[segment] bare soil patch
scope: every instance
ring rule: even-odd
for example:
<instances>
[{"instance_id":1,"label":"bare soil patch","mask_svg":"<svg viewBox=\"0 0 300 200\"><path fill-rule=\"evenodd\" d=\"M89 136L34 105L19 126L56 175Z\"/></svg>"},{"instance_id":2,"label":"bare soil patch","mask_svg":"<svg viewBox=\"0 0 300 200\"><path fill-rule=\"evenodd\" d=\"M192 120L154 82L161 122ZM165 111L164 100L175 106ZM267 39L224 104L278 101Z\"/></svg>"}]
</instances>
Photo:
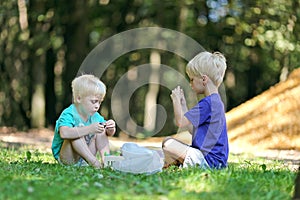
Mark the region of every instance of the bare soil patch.
<instances>
[{"instance_id":1,"label":"bare soil patch","mask_svg":"<svg viewBox=\"0 0 300 200\"><path fill-rule=\"evenodd\" d=\"M286 81L277 84L261 94L239 106L226 113L228 125L230 143L236 148L236 152L239 149L248 149L252 150L263 149L272 150L270 149L283 150L293 150L300 151L300 68L292 72Z\"/></svg>"}]
</instances>

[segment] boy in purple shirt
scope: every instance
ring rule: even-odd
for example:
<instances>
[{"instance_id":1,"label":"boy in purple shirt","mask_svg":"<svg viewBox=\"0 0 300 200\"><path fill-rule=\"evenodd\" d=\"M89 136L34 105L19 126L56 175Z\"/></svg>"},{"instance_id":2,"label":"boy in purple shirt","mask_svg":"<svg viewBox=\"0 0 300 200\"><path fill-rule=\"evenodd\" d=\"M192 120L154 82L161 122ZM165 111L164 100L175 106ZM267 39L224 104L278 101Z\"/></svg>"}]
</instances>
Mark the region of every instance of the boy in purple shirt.
<instances>
[{"instance_id":1,"label":"boy in purple shirt","mask_svg":"<svg viewBox=\"0 0 300 200\"><path fill-rule=\"evenodd\" d=\"M174 138L168 137L164 140L162 145L165 156L165 167L175 163L184 165L182 167L195 166L199 166L202 168L223 168L227 166L228 154L228 140L226 123L224 106L219 94L218 93L218 88L222 82L224 77L225 71L227 67L225 58L221 53L217 52L212 53L206 52L201 52L190 61L187 66L186 71L190 79L190 84L193 90L197 94L203 94L206 96L198 102L199 103L189 110L188 109L183 91L178 85L172 92L171 97L173 104L176 125L179 127L188 127L189 132L192 134L192 142L191 146L185 144Z\"/></svg>"}]
</instances>

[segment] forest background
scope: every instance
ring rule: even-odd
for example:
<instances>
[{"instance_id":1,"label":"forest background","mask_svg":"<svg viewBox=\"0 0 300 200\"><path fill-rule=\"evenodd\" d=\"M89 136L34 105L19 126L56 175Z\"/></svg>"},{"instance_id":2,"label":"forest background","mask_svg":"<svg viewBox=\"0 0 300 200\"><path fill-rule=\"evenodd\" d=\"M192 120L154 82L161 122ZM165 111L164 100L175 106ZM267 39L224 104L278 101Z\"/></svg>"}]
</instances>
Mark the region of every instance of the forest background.
<instances>
[{"instance_id":1,"label":"forest background","mask_svg":"<svg viewBox=\"0 0 300 200\"><path fill-rule=\"evenodd\" d=\"M255 1L237 0L126 0L113 1L107 0L76 0L72 1L62 0L41 0L37 1L23 0L2 0L0 7L0 126L14 127L20 130L25 130L33 128L53 128L55 121L63 109L72 102L71 89L71 82L77 74L79 68L86 56L102 41L124 31L144 27L160 27L178 31L192 38L200 44L208 51L220 51L226 56L228 67L224 81L226 93L226 109L230 110L251 98L261 93L280 81L284 81L292 70L299 67L300 37L300 0L259 0ZM171 67L185 75L184 70L187 61L172 53L155 49L144 49L127 53L121 56L110 65L100 78L106 84L108 89L106 97L101 106L101 114L108 118L113 118L111 110L111 95L114 87L122 75L135 66L151 62L152 55L158 55L160 63ZM150 84L146 84L138 89L130 99L130 111L132 119L140 126L145 125L145 111L149 102L155 102L163 106L167 113L167 122L173 122L173 110L170 98L170 90L160 85L154 91ZM156 135L161 136L176 132L175 123L165 123L164 128ZM150 92L152 100L146 99Z\"/></svg>"}]
</instances>

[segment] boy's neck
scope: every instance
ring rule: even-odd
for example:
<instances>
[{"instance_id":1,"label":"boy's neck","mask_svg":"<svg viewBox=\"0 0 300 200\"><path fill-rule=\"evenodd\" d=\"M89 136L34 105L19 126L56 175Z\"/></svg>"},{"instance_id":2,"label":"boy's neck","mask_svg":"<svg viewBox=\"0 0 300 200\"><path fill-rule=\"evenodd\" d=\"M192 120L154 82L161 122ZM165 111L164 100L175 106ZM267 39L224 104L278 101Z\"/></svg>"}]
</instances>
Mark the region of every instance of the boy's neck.
<instances>
[{"instance_id":1,"label":"boy's neck","mask_svg":"<svg viewBox=\"0 0 300 200\"><path fill-rule=\"evenodd\" d=\"M81 108L80 104L74 104L79 115L84 122L86 122L87 121L89 116L83 112L82 108Z\"/></svg>"},{"instance_id":2,"label":"boy's neck","mask_svg":"<svg viewBox=\"0 0 300 200\"><path fill-rule=\"evenodd\" d=\"M213 94L218 94L218 90L214 91L205 92L205 96L209 96Z\"/></svg>"},{"instance_id":3,"label":"boy's neck","mask_svg":"<svg viewBox=\"0 0 300 200\"><path fill-rule=\"evenodd\" d=\"M218 87L216 87L213 83L209 81L205 89L204 94L205 96L209 96L213 94L218 94Z\"/></svg>"}]
</instances>

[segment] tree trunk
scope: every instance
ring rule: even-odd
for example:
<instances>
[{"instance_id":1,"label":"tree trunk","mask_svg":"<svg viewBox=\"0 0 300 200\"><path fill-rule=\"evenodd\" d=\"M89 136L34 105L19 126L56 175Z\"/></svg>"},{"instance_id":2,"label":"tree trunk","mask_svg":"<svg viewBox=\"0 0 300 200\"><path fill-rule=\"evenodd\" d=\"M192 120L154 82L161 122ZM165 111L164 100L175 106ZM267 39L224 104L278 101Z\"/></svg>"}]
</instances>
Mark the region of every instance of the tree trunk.
<instances>
[{"instance_id":1,"label":"tree trunk","mask_svg":"<svg viewBox=\"0 0 300 200\"><path fill-rule=\"evenodd\" d=\"M151 73L149 77L149 87L145 100L145 107L144 124L144 128L150 132L155 130L156 124L157 111L156 106L157 102L157 98L159 91L159 70L161 62L161 57L158 51L152 51L150 57L151 69Z\"/></svg>"},{"instance_id":2,"label":"tree trunk","mask_svg":"<svg viewBox=\"0 0 300 200\"><path fill-rule=\"evenodd\" d=\"M45 106L46 112L46 125L49 126L53 126L55 125L56 117L56 101L55 86L54 88L55 82L54 84L55 78L54 70L55 62L55 55L53 51L53 49L49 49L46 54L46 88L45 92L46 102L46 108Z\"/></svg>"},{"instance_id":3,"label":"tree trunk","mask_svg":"<svg viewBox=\"0 0 300 200\"><path fill-rule=\"evenodd\" d=\"M31 83L32 87L31 95L32 93L31 106L31 128L40 128L45 126L45 69L45 54L37 54L37 50L40 46L44 44L42 40L37 40L32 47L30 59L32 60L31 72L30 76L32 81ZM31 33L32 37L36 37L38 34L42 38L47 36L44 35L44 31L42 31L42 24L36 20L34 15L31 22L31 28L32 26ZM45 11L45 6L44 2L31 2L30 6L30 10L37 13Z\"/></svg>"},{"instance_id":4,"label":"tree trunk","mask_svg":"<svg viewBox=\"0 0 300 200\"><path fill-rule=\"evenodd\" d=\"M44 86L45 78L45 70L43 66L45 65L44 59L44 55L39 58L35 59L35 63L33 63L32 70L32 79L33 89L32 93L31 112L31 127L35 128L39 128L44 127L45 123L45 90Z\"/></svg>"},{"instance_id":5,"label":"tree trunk","mask_svg":"<svg viewBox=\"0 0 300 200\"><path fill-rule=\"evenodd\" d=\"M87 27L89 22L87 17L88 13L87 5L86 1L82 0L76 0L71 3L68 1L64 1L64 6L67 7L65 15L66 21L64 22L66 26L65 38L67 50L66 48L66 66L65 70L63 74L63 80L65 81L64 86L65 86L64 90L63 107L65 107L71 103L72 99L72 94L70 86L72 81L76 76L79 68L85 57L88 53L88 47L89 33Z\"/></svg>"}]
</instances>

